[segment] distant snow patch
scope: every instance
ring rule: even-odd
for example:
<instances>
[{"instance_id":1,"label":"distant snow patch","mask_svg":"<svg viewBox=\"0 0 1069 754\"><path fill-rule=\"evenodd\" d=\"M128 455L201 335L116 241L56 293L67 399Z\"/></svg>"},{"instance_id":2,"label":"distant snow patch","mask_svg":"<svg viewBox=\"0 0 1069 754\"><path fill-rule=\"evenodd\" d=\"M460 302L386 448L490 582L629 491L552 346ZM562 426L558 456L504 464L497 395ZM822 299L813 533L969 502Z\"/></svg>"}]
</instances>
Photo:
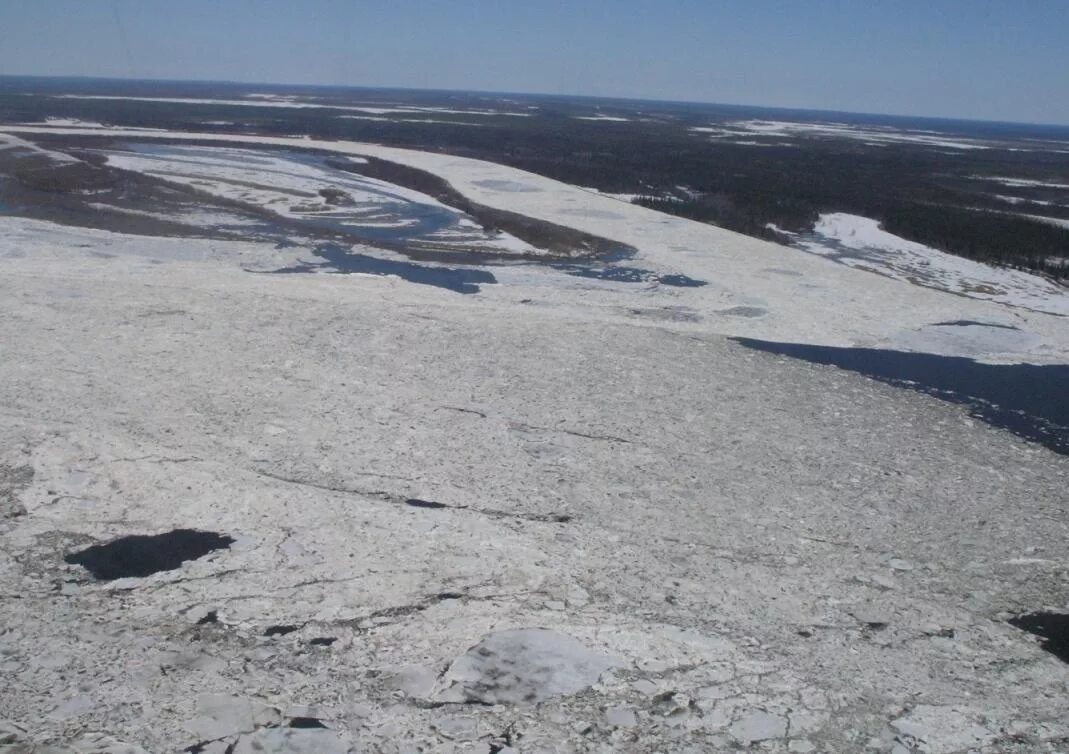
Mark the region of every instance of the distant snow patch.
<instances>
[{"instance_id":1,"label":"distant snow patch","mask_svg":"<svg viewBox=\"0 0 1069 754\"><path fill-rule=\"evenodd\" d=\"M1044 206L1058 206L1053 202L1044 200L999 194L995 194L994 197L999 200L1014 205L1026 203Z\"/></svg>"},{"instance_id":2,"label":"distant snow patch","mask_svg":"<svg viewBox=\"0 0 1069 754\"><path fill-rule=\"evenodd\" d=\"M715 127L692 127L691 132L707 134L713 138L764 137L780 139L785 138L842 138L862 141L868 145L879 146L890 144L913 144L962 150L977 150L990 149L991 145L975 139L961 138L951 138L932 131L898 129L890 127L870 126L831 122L827 123L809 123L785 121L755 120L744 120L725 123ZM759 144L751 138L737 143L752 145Z\"/></svg>"},{"instance_id":3,"label":"distant snow patch","mask_svg":"<svg viewBox=\"0 0 1069 754\"><path fill-rule=\"evenodd\" d=\"M1031 179L996 176L978 176L971 176L975 179L996 182L1008 187L1025 188L1039 187L1044 188L1069 189L1069 183L1062 183L1054 181L1046 181Z\"/></svg>"},{"instance_id":4,"label":"distant snow patch","mask_svg":"<svg viewBox=\"0 0 1069 754\"><path fill-rule=\"evenodd\" d=\"M1018 216L1039 222L1067 229L1069 229L1069 219L1061 218L1057 218L1040 215L1030 214L1022 214Z\"/></svg>"},{"instance_id":5,"label":"distant snow patch","mask_svg":"<svg viewBox=\"0 0 1069 754\"><path fill-rule=\"evenodd\" d=\"M621 117L598 114L594 116L575 116L575 119L579 120L590 121L616 122L630 122L631 119L625 117Z\"/></svg>"},{"instance_id":6,"label":"distant snow patch","mask_svg":"<svg viewBox=\"0 0 1069 754\"><path fill-rule=\"evenodd\" d=\"M343 119L360 120L399 123L440 124L463 126L480 127L486 124L461 121L455 121L426 118L393 118L382 116L377 116L369 115L365 116L355 115L341 115L337 118Z\"/></svg>"},{"instance_id":7,"label":"distant snow patch","mask_svg":"<svg viewBox=\"0 0 1069 754\"><path fill-rule=\"evenodd\" d=\"M433 107L403 106L390 107L355 105L339 105L310 101L303 101L287 97L273 97L269 95L250 95L251 99L182 98L178 97L144 97L109 95L96 95L64 94L55 96L61 99L112 100L209 105L221 105L265 108L269 107L291 109L327 109L360 112L373 115L401 113L435 113L492 116L531 117L529 112L520 113L507 111L474 109L466 110Z\"/></svg>"},{"instance_id":8,"label":"distant snow patch","mask_svg":"<svg viewBox=\"0 0 1069 754\"><path fill-rule=\"evenodd\" d=\"M1069 315L1069 290L1042 277L1022 271L992 266L946 253L900 237L882 229L877 220L845 213L822 214L811 233L790 233L770 224L766 227L791 239L791 246L823 256L845 265L874 272L897 279L971 297L1053 314Z\"/></svg>"},{"instance_id":9,"label":"distant snow patch","mask_svg":"<svg viewBox=\"0 0 1069 754\"><path fill-rule=\"evenodd\" d=\"M95 128L102 128L107 127L103 123L96 121L90 121L73 118L46 117L43 125L54 126L65 126Z\"/></svg>"},{"instance_id":10,"label":"distant snow patch","mask_svg":"<svg viewBox=\"0 0 1069 754\"><path fill-rule=\"evenodd\" d=\"M12 135L0 133L0 150L17 149L25 150L39 155L46 156L54 163L69 164L77 163L81 161L65 153L44 149L33 143Z\"/></svg>"}]
</instances>

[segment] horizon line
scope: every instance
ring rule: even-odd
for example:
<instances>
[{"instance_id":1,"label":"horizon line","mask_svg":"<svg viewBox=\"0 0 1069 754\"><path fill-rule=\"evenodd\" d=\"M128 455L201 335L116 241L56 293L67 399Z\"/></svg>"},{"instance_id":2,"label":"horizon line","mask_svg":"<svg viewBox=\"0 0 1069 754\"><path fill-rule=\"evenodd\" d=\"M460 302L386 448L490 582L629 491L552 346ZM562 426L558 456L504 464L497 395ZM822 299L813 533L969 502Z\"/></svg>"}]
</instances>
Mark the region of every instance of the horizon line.
<instances>
[{"instance_id":1,"label":"horizon line","mask_svg":"<svg viewBox=\"0 0 1069 754\"><path fill-rule=\"evenodd\" d=\"M818 107L797 107L691 100L656 99L652 97L573 94L495 90L414 87L408 86L353 84L321 84L220 79L149 78L133 76L106 76L67 74L35 74L1 73L0 79L37 79L60 80L67 79L108 82L121 82L210 84L331 89L374 90L457 94L508 95L534 97L583 99L623 102L636 102L671 105L712 106L757 110L788 111L834 115L839 114L870 117L941 121L998 125L1026 126L1069 130L1069 123L1059 123L1001 120L956 116L912 114L842 110Z\"/></svg>"}]
</instances>

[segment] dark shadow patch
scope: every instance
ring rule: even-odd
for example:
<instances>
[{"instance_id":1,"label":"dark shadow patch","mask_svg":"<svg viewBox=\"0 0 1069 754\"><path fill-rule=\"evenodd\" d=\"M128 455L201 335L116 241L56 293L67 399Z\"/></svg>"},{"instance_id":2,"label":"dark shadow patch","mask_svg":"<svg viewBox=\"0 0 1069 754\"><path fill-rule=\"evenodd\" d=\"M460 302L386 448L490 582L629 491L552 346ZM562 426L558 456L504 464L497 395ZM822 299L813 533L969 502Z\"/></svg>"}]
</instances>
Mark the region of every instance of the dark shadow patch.
<instances>
[{"instance_id":1,"label":"dark shadow patch","mask_svg":"<svg viewBox=\"0 0 1069 754\"><path fill-rule=\"evenodd\" d=\"M749 348L820 364L836 366L899 387L927 394L945 401L968 407L970 416L1064 455L1069 455L1069 365L985 364L965 358L877 349L847 348L771 342L744 338L732 339Z\"/></svg>"},{"instance_id":2,"label":"dark shadow patch","mask_svg":"<svg viewBox=\"0 0 1069 754\"><path fill-rule=\"evenodd\" d=\"M424 500L415 498L410 498L405 500L405 504L413 507L429 509L443 509L450 506L437 502Z\"/></svg>"},{"instance_id":3,"label":"dark shadow patch","mask_svg":"<svg viewBox=\"0 0 1069 754\"><path fill-rule=\"evenodd\" d=\"M956 320L933 323L932 326L947 327L964 327L975 326L1014 330L1020 330L1017 326L995 323L985 322L970 320Z\"/></svg>"},{"instance_id":4,"label":"dark shadow patch","mask_svg":"<svg viewBox=\"0 0 1069 754\"><path fill-rule=\"evenodd\" d=\"M218 623L218 618L217 611L213 610L205 615L196 622L196 625L203 625L214 624Z\"/></svg>"},{"instance_id":5,"label":"dark shadow patch","mask_svg":"<svg viewBox=\"0 0 1069 754\"><path fill-rule=\"evenodd\" d=\"M65 562L86 568L95 579L110 580L129 577L145 577L158 572L178 569L185 562L197 559L213 551L229 547L235 540L228 536L210 532L185 529L179 529L155 535L133 535L120 538L104 544L98 544L65 556Z\"/></svg>"},{"instance_id":6,"label":"dark shadow patch","mask_svg":"<svg viewBox=\"0 0 1069 754\"><path fill-rule=\"evenodd\" d=\"M286 727L301 729L327 729L327 726L321 722L318 718L310 717L294 717L289 720Z\"/></svg>"},{"instance_id":7,"label":"dark shadow patch","mask_svg":"<svg viewBox=\"0 0 1069 754\"><path fill-rule=\"evenodd\" d=\"M265 637L282 636L297 631L301 627L294 625L289 625L281 624L271 626L266 629L263 634Z\"/></svg>"},{"instance_id":8,"label":"dark shadow patch","mask_svg":"<svg viewBox=\"0 0 1069 754\"><path fill-rule=\"evenodd\" d=\"M1043 640L1040 645L1042 649L1054 655L1064 662L1069 663L1069 614L1047 613L1039 612L1018 616L1007 621L1015 627L1040 637Z\"/></svg>"},{"instance_id":9,"label":"dark shadow patch","mask_svg":"<svg viewBox=\"0 0 1069 754\"><path fill-rule=\"evenodd\" d=\"M364 254L354 253L345 247L337 244L320 244L313 253L324 262L305 262L289 267L268 271L273 274L285 274L319 272L338 274L367 274L379 276L396 276L409 282L441 288L463 294L474 294L480 292L480 285L495 284L497 280L493 274L484 270L469 268L454 268L422 265L412 262L382 259Z\"/></svg>"},{"instance_id":10,"label":"dark shadow patch","mask_svg":"<svg viewBox=\"0 0 1069 754\"><path fill-rule=\"evenodd\" d=\"M337 637L317 637L309 640L308 644L312 646L330 646L338 640Z\"/></svg>"}]
</instances>

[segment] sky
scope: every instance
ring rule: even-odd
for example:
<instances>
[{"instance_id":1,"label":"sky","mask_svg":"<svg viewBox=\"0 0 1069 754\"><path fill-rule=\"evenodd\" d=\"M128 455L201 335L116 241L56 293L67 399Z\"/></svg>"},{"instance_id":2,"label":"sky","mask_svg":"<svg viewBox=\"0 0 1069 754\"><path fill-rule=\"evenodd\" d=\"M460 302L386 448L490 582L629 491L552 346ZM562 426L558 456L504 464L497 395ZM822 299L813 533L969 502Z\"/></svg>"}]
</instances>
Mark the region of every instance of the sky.
<instances>
[{"instance_id":1,"label":"sky","mask_svg":"<svg viewBox=\"0 0 1069 754\"><path fill-rule=\"evenodd\" d=\"M1069 125L1069 0L0 0L0 75L65 75L421 88L608 96L1045 123Z\"/></svg>"}]
</instances>

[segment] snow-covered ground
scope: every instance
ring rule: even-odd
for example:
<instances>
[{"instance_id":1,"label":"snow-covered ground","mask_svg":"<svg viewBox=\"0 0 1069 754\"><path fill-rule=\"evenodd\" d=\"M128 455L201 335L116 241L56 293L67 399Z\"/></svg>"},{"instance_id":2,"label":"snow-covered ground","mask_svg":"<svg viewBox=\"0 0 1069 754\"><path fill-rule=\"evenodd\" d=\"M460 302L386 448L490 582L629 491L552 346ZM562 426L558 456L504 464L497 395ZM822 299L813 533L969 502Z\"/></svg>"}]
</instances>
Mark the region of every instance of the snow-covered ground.
<instances>
[{"instance_id":1,"label":"snow-covered ground","mask_svg":"<svg viewBox=\"0 0 1069 754\"><path fill-rule=\"evenodd\" d=\"M811 233L795 234L772 228L779 233L790 237L793 246L834 260L842 264L925 286L1018 307L1069 316L1069 288L1058 285L1040 276L1017 270L993 266L951 255L895 235L882 229L876 220L846 213L822 214Z\"/></svg>"},{"instance_id":2,"label":"snow-covered ground","mask_svg":"<svg viewBox=\"0 0 1069 754\"><path fill-rule=\"evenodd\" d=\"M206 147L162 146L148 145L106 152L108 165L147 174L197 188L223 198L247 202L295 218L317 210L331 211L318 193L321 188L332 186L344 188L351 199L359 205L378 205L399 202L414 202L439 207L445 207L432 197L378 180L330 169L314 160L305 161L250 149Z\"/></svg>"},{"instance_id":3,"label":"snow-covered ground","mask_svg":"<svg viewBox=\"0 0 1069 754\"><path fill-rule=\"evenodd\" d=\"M61 152L44 149L31 142L8 133L0 133L0 150L18 150L25 153L46 157L53 163L75 164L80 160Z\"/></svg>"},{"instance_id":4,"label":"snow-covered ground","mask_svg":"<svg viewBox=\"0 0 1069 754\"><path fill-rule=\"evenodd\" d=\"M223 227L232 228L258 226L260 221L234 213L207 210L194 204L169 212L156 212L95 202L91 202L86 205L92 209L107 212L112 212L187 225L199 229L209 229Z\"/></svg>"},{"instance_id":5,"label":"snow-covered ground","mask_svg":"<svg viewBox=\"0 0 1069 754\"><path fill-rule=\"evenodd\" d=\"M653 287L641 310L676 316L676 326L769 340L840 346L866 346L963 355L994 362L1064 363L1069 357L1069 330L1061 318L1020 307L1026 303L1041 311L1065 311L1065 290L1029 287L1032 281L993 291L1014 301L1014 309L992 300L955 295L865 271L712 226L671 216L499 164L448 155L349 142L177 132L151 134L115 129L110 133L142 139L164 138L264 144L331 151L342 155L379 157L437 174L477 203L563 225L631 245L639 251L630 263L661 275L682 274L709 283L700 288ZM493 285L483 295L493 298L541 296L567 309L613 314L630 311L600 292L576 298L570 290L555 288L549 277L540 275L538 292ZM959 339L937 323L958 320L1012 323L1020 332L1011 342L992 331L988 339L974 335ZM100 133L92 129L47 129L12 126L3 130L15 133L50 132ZM958 294L968 286L952 274L945 282ZM931 281L938 285L945 277L936 275Z\"/></svg>"}]
</instances>

